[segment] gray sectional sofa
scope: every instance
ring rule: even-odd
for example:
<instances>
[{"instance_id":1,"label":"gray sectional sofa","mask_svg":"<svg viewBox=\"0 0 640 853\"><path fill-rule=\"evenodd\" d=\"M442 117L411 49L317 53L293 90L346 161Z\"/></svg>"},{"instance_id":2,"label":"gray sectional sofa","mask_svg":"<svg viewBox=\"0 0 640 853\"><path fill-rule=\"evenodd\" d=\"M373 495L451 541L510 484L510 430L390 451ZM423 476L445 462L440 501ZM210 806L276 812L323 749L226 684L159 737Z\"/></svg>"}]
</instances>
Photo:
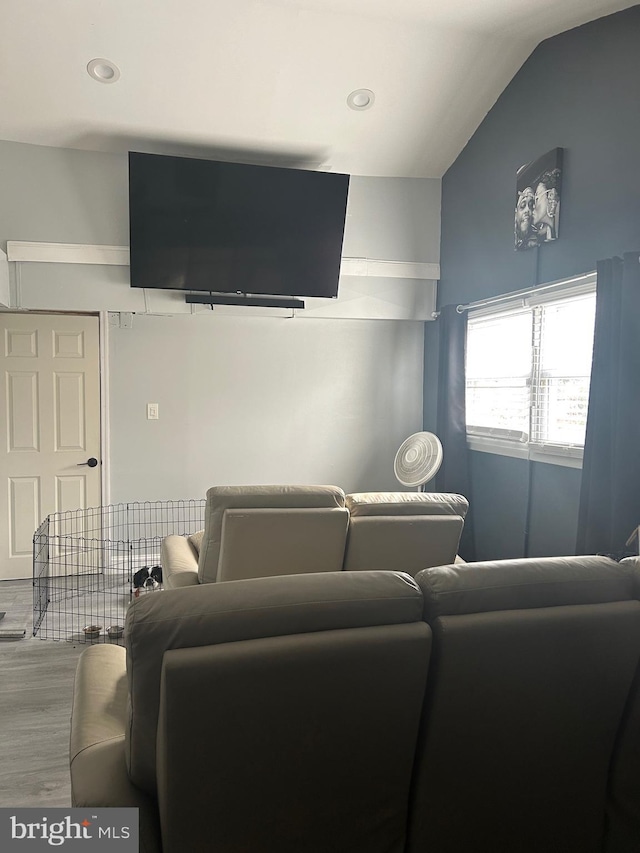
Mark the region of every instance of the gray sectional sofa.
<instances>
[{"instance_id":1,"label":"gray sectional sofa","mask_svg":"<svg viewBox=\"0 0 640 853\"><path fill-rule=\"evenodd\" d=\"M162 543L162 563L165 587L170 589L215 582L277 575L355 570L402 570L414 576L422 568L454 562L468 506L467 499L457 494L372 492L346 495L336 486L304 486L267 485L263 486L221 486L208 489L204 530L189 536L168 536Z\"/></svg>"},{"instance_id":2,"label":"gray sectional sofa","mask_svg":"<svg viewBox=\"0 0 640 853\"><path fill-rule=\"evenodd\" d=\"M629 853L640 848L640 818L637 689L640 648L640 606L635 568L599 556L446 565L411 575L387 571L331 572L231 581L162 592L134 601L126 618L126 649L98 644L81 654L76 681L71 732L71 779L74 806L138 806L144 853L377 853Z\"/></svg>"}]
</instances>

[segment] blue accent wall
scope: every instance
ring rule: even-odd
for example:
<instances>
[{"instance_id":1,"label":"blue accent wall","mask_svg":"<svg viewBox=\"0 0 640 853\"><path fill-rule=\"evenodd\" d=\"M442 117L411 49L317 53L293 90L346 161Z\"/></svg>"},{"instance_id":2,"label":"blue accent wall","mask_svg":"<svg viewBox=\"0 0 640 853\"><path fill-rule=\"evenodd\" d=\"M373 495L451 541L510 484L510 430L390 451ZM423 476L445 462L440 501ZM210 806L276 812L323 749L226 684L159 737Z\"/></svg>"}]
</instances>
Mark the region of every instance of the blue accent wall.
<instances>
[{"instance_id":1,"label":"blue accent wall","mask_svg":"<svg viewBox=\"0 0 640 853\"><path fill-rule=\"evenodd\" d=\"M465 303L594 270L597 260L640 249L640 5L628 10L597 20L541 43L518 72L443 179L442 196L441 279L438 304ZM531 505L529 515L529 555L553 555L574 553L581 474L578 470L473 452L471 502L475 510L478 559L522 556L524 552L528 482L531 475ZM517 253L513 246L513 218L517 169L556 147L565 148L559 239L536 249ZM425 325L425 429L433 428L435 418L433 389L437 381L437 322Z\"/></svg>"}]
</instances>

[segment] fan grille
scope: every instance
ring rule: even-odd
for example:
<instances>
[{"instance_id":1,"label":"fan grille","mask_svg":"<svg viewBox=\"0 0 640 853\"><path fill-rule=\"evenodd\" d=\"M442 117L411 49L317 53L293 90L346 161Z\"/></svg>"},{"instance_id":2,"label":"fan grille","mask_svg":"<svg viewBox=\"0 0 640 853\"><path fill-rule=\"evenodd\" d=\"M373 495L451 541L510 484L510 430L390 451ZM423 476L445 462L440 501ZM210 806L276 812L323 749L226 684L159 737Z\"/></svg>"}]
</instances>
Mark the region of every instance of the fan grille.
<instances>
[{"instance_id":1,"label":"fan grille","mask_svg":"<svg viewBox=\"0 0 640 853\"><path fill-rule=\"evenodd\" d=\"M400 483L407 486L418 486L427 482L435 476L442 462L442 444L435 434L428 432L420 432L409 436L400 447L395 457L394 468L396 476Z\"/></svg>"}]
</instances>

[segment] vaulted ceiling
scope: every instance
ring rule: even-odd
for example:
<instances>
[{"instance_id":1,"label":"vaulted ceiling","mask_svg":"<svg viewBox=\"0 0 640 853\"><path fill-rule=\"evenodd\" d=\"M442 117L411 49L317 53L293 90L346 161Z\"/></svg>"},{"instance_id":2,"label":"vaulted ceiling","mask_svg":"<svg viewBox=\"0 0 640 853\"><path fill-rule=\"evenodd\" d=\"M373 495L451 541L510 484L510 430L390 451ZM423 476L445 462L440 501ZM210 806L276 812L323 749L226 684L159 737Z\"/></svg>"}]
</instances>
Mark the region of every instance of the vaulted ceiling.
<instances>
[{"instance_id":1,"label":"vaulted ceiling","mask_svg":"<svg viewBox=\"0 0 640 853\"><path fill-rule=\"evenodd\" d=\"M512 77L541 39L635 4L620 0L410 0L3 0L0 57L0 139L46 145L116 152L136 150L305 166L363 175L440 177L449 167ZM94 58L107 58L121 70L118 82L103 84L89 77L86 65ZM347 95L360 87L375 92L372 108L356 112L347 106Z\"/></svg>"}]
</instances>

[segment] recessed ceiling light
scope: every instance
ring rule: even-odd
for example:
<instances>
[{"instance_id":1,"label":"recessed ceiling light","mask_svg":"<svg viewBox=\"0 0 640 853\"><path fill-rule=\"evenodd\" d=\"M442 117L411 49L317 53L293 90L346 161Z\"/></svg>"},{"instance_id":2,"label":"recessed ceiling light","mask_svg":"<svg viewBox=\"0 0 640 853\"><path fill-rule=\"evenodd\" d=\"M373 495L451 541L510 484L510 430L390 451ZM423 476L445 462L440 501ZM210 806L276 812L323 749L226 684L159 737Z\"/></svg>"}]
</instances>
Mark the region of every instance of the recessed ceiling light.
<instances>
[{"instance_id":1,"label":"recessed ceiling light","mask_svg":"<svg viewBox=\"0 0 640 853\"><path fill-rule=\"evenodd\" d=\"M112 83L117 81L120 76L120 69L112 62L102 58L97 58L90 61L87 66L87 71L92 78L99 82L106 83Z\"/></svg>"},{"instance_id":2,"label":"recessed ceiling light","mask_svg":"<svg viewBox=\"0 0 640 853\"><path fill-rule=\"evenodd\" d=\"M371 108L375 101L375 95L373 91L368 89L357 89L350 93L347 98L347 104L352 110L361 111Z\"/></svg>"}]
</instances>

